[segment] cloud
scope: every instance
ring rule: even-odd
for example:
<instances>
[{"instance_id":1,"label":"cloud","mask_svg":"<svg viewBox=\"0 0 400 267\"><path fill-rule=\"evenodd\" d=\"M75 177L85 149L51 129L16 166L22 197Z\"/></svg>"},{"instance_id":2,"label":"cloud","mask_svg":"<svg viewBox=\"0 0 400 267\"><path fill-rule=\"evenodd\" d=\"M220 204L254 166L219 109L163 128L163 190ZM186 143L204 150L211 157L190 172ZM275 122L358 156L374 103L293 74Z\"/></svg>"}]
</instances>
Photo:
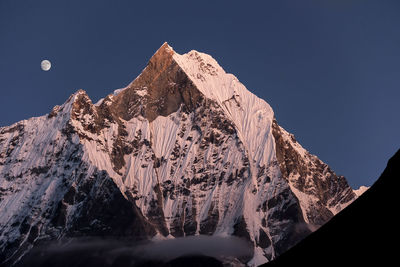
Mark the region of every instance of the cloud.
<instances>
[{"instance_id":1,"label":"cloud","mask_svg":"<svg viewBox=\"0 0 400 267\"><path fill-rule=\"evenodd\" d=\"M127 266L134 266L142 264L144 262L167 262L177 258L189 255L201 255L220 259L235 258L248 259L252 257L253 249L247 242L239 238L235 237L199 236L191 236L189 237L152 241L141 242L103 238L77 238L66 240L62 242L47 242L33 249L21 262L20 266L76 266L116 266L120 264Z\"/></svg>"},{"instance_id":2,"label":"cloud","mask_svg":"<svg viewBox=\"0 0 400 267\"><path fill-rule=\"evenodd\" d=\"M239 238L235 237L198 236L191 236L187 237L158 241L137 247L135 250L136 253L139 253L151 259L169 260L186 255L192 255L199 254L217 258L222 256L229 257L245 257L252 253L252 250L247 242Z\"/></svg>"}]
</instances>

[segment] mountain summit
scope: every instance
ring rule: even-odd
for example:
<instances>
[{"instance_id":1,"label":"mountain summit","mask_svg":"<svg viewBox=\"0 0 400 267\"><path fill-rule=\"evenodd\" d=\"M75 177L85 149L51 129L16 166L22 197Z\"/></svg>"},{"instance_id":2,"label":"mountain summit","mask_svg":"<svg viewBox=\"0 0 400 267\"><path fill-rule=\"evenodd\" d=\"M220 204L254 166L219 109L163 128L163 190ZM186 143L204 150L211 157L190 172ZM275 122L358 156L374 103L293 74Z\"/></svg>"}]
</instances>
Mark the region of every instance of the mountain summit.
<instances>
[{"instance_id":1,"label":"mountain summit","mask_svg":"<svg viewBox=\"0 0 400 267\"><path fill-rule=\"evenodd\" d=\"M0 129L0 260L9 265L16 262L31 249L45 240L61 240L72 237L91 236L108 236L136 240L166 237L170 238L197 235L238 236L246 240L255 249L252 258L242 259L252 266L267 262L281 254L331 218L354 200L356 196L343 177L335 174L328 166L305 150L294 137L278 125L272 109L267 103L250 92L231 74L226 73L212 57L194 50L181 56L165 42L151 58L147 66L133 82L94 104L83 90L76 92L62 106L57 106L47 115L22 121Z\"/></svg>"}]
</instances>

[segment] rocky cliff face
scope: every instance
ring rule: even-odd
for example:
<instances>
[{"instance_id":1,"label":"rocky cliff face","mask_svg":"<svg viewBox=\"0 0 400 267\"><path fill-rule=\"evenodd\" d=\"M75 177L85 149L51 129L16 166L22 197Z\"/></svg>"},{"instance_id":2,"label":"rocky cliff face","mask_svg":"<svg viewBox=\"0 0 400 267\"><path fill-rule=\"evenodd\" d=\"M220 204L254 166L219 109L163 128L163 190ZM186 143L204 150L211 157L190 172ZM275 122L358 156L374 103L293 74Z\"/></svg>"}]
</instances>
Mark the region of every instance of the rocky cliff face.
<instances>
[{"instance_id":1,"label":"rocky cliff face","mask_svg":"<svg viewBox=\"0 0 400 267\"><path fill-rule=\"evenodd\" d=\"M325 164L302 148L293 137L278 125L270 106L247 90L233 75L225 73L215 60L208 55L194 51L179 56L166 42L153 56L139 77L125 88L107 96L97 104L93 104L85 92L81 90L74 94L61 106L56 106L48 115L19 122L9 127L0 128L0 242L1 260L11 265L41 240L61 239L72 236L93 235L121 237L135 239L148 239L156 236L177 237L196 235L233 235L243 237L254 247L254 256L248 263L253 266L268 261L285 251L357 198L343 176L338 176Z\"/></svg>"}]
</instances>

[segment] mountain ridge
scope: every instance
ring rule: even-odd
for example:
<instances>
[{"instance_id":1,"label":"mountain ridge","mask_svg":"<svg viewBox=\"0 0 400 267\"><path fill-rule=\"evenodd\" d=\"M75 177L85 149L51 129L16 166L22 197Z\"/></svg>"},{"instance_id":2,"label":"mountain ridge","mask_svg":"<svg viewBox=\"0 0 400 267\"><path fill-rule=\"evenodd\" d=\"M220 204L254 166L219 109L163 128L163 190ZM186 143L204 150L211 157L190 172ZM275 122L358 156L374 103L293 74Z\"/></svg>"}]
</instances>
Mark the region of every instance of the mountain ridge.
<instances>
[{"instance_id":1,"label":"mountain ridge","mask_svg":"<svg viewBox=\"0 0 400 267\"><path fill-rule=\"evenodd\" d=\"M262 266L290 266L295 265L318 266L326 264L326 260L329 259L329 265L336 266L341 265L344 263L360 266L364 265L381 266L389 266L397 260L396 248L393 244L397 231L397 221L393 219L393 210L397 207L396 198L397 180L400 176L400 150L396 150L398 151L388 160L387 165L380 176L374 184L357 199L346 208L319 229L311 234L291 249L284 253L275 260L268 263Z\"/></svg>"}]
</instances>

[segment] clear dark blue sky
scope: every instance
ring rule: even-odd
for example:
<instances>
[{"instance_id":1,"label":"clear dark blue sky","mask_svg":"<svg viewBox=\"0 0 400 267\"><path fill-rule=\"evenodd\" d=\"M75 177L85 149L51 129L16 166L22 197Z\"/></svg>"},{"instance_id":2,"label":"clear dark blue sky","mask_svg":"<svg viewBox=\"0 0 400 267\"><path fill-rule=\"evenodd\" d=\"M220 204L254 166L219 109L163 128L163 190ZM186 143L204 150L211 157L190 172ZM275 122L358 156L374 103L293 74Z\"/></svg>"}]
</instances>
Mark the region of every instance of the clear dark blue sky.
<instances>
[{"instance_id":1,"label":"clear dark blue sky","mask_svg":"<svg viewBox=\"0 0 400 267\"><path fill-rule=\"evenodd\" d=\"M372 184L384 168L387 160L400 146L400 1L338 0L320 0L218 1L114 1L52 0L42 1L0 0L0 126L8 125L23 119L48 113L54 105L63 103L71 93L82 87L95 102L117 88L124 87L140 73L155 50L166 40L180 54L193 49L211 54L229 72L235 74L248 89L268 102L274 109L279 123L295 135L304 147L327 163L339 174L345 175L353 187ZM48 73L40 70L40 61L46 58L52 61L53 67Z\"/></svg>"}]
</instances>

